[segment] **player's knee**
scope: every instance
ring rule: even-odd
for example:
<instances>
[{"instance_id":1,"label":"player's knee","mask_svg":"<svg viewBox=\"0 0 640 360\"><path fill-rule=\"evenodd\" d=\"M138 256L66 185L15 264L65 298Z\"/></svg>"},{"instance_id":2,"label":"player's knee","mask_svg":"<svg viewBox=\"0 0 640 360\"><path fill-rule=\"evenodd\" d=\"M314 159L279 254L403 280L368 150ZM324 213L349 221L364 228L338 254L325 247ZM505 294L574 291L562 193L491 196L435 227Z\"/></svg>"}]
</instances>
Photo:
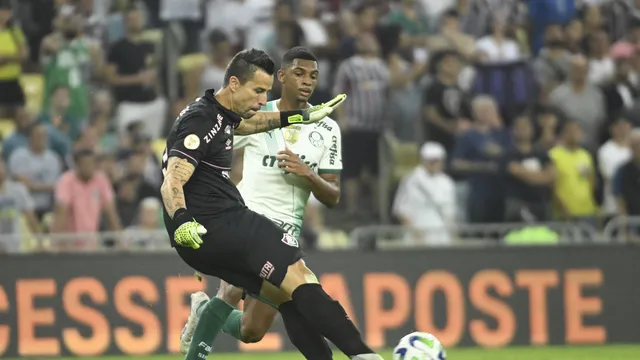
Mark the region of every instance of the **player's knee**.
<instances>
[{"instance_id":1,"label":"player's knee","mask_svg":"<svg viewBox=\"0 0 640 360\"><path fill-rule=\"evenodd\" d=\"M221 288L217 296L229 304L236 307L238 303L242 300L243 290L232 285L228 284L223 289Z\"/></svg>"},{"instance_id":2,"label":"player's knee","mask_svg":"<svg viewBox=\"0 0 640 360\"><path fill-rule=\"evenodd\" d=\"M319 283L318 279L315 275L306 265L304 261L301 259L295 263L289 266L287 273L283 282L280 288L288 294L291 295L295 289L304 284Z\"/></svg>"},{"instance_id":3,"label":"player's knee","mask_svg":"<svg viewBox=\"0 0 640 360\"><path fill-rule=\"evenodd\" d=\"M242 341L245 343L256 343L262 340L262 339L268 330L268 327L262 326L261 324L247 319L243 315L242 322L241 331Z\"/></svg>"}]
</instances>

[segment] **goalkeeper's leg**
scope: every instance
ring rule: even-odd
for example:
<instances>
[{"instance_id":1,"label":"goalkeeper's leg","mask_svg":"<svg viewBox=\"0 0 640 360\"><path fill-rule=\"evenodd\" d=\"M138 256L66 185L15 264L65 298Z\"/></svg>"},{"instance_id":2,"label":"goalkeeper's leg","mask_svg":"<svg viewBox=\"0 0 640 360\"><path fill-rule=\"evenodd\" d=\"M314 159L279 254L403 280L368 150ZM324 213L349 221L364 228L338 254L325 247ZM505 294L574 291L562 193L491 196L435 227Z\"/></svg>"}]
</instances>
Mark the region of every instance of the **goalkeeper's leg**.
<instances>
[{"instance_id":1,"label":"goalkeeper's leg","mask_svg":"<svg viewBox=\"0 0 640 360\"><path fill-rule=\"evenodd\" d=\"M270 328L277 312L276 307L280 304L279 308L290 340L307 359L316 360L325 360L332 359L332 353L323 336L316 332L299 313L291 300L283 296L279 289L270 284L265 282L261 294L262 300L252 297L246 297L244 305L244 311L234 310L229 316L222 329L226 333L245 343L252 343L259 342ZM242 297L243 291L222 281L217 297L236 307ZM190 340L183 335L181 339L181 349L188 349ZM192 297L201 298L204 293L195 293ZM182 334L190 334L187 326ZM200 321L207 321L201 317Z\"/></svg>"}]
</instances>

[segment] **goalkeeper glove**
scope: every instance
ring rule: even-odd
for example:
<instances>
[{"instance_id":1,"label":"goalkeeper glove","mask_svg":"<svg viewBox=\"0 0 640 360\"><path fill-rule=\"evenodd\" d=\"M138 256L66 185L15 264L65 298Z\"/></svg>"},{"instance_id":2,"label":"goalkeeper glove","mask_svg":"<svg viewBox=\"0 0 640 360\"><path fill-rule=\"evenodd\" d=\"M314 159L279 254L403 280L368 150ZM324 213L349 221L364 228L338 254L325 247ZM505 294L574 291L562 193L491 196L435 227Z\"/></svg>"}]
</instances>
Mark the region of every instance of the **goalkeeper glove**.
<instances>
[{"instance_id":1,"label":"goalkeeper glove","mask_svg":"<svg viewBox=\"0 0 640 360\"><path fill-rule=\"evenodd\" d=\"M184 247L189 247L195 249L199 248L203 241L201 236L207 233L205 227L200 224L188 213L186 209L182 208L177 210L174 214L173 220L177 227L174 233L174 239L177 244Z\"/></svg>"},{"instance_id":2,"label":"goalkeeper glove","mask_svg":"<svg viewBox=\"0 0 640 360\"><path fill-rule=\"evenodd\" d=\"M340 94L327 103L310 107L306 109L281 112L281 127L286 127L293 124L309 124L317 122L328 116L339 106L344 102L347 96L346 94Z\"/></svg>"}]
</instances>

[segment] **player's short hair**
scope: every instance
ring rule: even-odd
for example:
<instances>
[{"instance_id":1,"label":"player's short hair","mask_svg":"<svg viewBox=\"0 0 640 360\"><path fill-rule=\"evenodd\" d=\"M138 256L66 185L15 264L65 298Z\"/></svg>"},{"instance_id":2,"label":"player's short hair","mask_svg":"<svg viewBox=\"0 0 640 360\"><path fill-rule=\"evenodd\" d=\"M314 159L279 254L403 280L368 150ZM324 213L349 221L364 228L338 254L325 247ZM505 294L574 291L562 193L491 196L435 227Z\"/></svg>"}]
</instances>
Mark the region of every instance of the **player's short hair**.
<instances>
[{"instance_id":1,"label":"player's short hair","mask_svg":"<svg viewBox=\"0 0 640 360\"><path fill-rule=\"evenodd\" d=\"M273 61L266 52L252 48L243 50L237 53L230 62L225 70L224 81L223 85L226 87L229 83L230 77L236 76L242 85L244 83L253 77L257 70L261 70L272 76L275 71L275 65Z\"/></svg>"},{"instance_id":2,"label":"player's short hair","mask_svg":"<svg viewBox=\"0 0 640 360\"><path fill-rule=\"evenodd\" d=\"M318 62L316 57L310 50L305 47L301 46L297 46L292 48L283 55L282 62L282 67L284 67L292 64L295 59L314 61Z\"/></svg>"}]
</instances>

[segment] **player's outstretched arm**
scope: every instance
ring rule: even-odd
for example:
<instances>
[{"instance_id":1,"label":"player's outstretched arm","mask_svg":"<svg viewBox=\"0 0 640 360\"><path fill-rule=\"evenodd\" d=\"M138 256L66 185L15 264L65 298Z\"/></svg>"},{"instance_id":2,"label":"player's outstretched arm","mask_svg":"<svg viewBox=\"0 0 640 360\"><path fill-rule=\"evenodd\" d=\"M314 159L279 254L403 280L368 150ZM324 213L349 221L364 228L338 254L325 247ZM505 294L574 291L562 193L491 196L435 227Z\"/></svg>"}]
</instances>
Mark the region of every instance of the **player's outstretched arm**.
<instances>
[{"instance_id":1,"label":"player's outstretched arm","mask_svg":"<svg viewBox=\"0 0 640 360\"><path fill-rule=\"evenodd\" d=\"M307 109L278 112L259 112L251 118L242 120L236 130L236 135L248 135L272 130L278 128L286 127L293 124L306 124L318 122L329 115L338 107L343 103L346 98L346 94L340 94L327 103L311 107Z\"/></svg>"},{"instance_id":2,"label":"player's outstretched arm","mask_svg":"<svg viewBox=\"0 0 640 360\"><path fill-rule=\"evenodd\" d=\"M166 172L163 183L161 187L161 193L164 206L169 216L173 218L177 209L186 208L185 197L184 198L183 188L184 184L189 180L195 170L195 166L190 163L185 159L174 157L169 157L167 165Z\"/></svg>"}]
</instances>

